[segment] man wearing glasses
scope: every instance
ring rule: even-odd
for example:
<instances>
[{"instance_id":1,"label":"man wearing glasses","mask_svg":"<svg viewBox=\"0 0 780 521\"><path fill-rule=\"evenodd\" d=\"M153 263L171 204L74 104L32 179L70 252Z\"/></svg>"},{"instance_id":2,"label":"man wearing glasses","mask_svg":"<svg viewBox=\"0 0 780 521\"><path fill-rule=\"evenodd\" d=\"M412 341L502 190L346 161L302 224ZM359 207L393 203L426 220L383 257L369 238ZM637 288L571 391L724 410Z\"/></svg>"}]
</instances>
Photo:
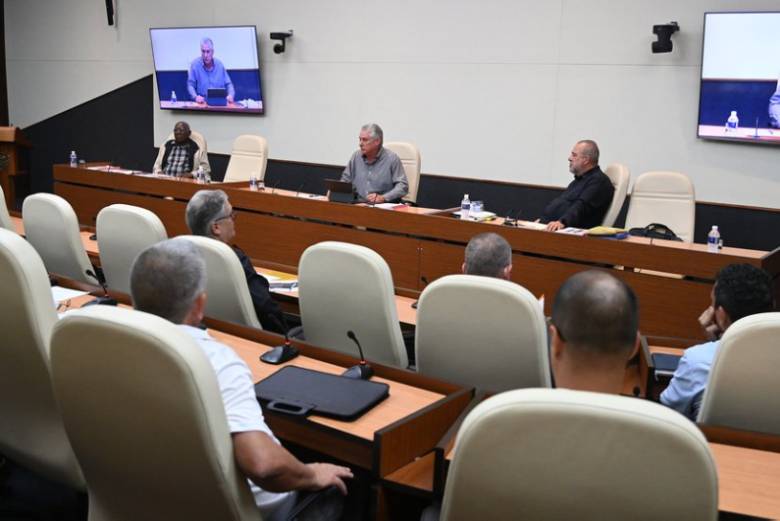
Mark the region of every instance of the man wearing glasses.
<instances>
[{"instance_id":1,"label":"man wearing glasses","mask_svg":"<svg viewBox=\"0 0 780 521\"><path fill-rule=\"evenodd\" d=\"M232 244L235 234L235 214L225 192L221 190L202 190L194 194L186 207L186 222L192 234L216 239L232 247L240 261L246 277L255 312L264 329L284 333L280 329L280 325L286 328L283 314L279 306L272 298L269 291L269 284L266 278L256 272L251 262L245 253L238 247Z\"/></svg>"}]
</instances>

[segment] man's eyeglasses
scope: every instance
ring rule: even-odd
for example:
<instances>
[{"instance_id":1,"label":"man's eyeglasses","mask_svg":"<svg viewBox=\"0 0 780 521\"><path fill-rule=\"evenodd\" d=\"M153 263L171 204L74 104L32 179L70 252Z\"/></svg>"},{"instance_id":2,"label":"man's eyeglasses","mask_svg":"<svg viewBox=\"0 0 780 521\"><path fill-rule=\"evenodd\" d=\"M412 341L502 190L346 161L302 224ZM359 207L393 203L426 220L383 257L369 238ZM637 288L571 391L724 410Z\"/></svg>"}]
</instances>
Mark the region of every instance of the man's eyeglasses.
<instances>
[{"instance_id":1,"label":"man's eyeglasses","mask_svg":"<svg viewBox=\"0 0 780 521\"><path fill-rule=\"evenodd\" d=\"M217 217L214 221L215 223L226 219L230 219L235 220L238 214L234 211L232 211L228 214Z\"/></svg>"}]
</instances>

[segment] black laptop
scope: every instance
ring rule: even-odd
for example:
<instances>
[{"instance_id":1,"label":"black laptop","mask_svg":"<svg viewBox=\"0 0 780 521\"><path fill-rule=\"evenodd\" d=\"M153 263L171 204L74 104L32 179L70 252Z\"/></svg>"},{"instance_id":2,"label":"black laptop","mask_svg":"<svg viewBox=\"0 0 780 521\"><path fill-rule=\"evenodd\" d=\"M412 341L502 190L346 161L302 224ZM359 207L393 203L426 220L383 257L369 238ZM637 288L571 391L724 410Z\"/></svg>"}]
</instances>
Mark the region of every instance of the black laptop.
<instances>
[{"instance_id":1,"label":"black laptop","mask_svg":"<svg viewBox=\"0 0 780 521\"><path fill-rule=\"evenodd\" d=\"M328 200L334 202L348 203L349 204L356 202L356 195L351 182L342 181L334 179L325 179L325 184L328 191Z\"/></svg>"},{"instance_id":2,"label":"black laptop","mask_svg":"<svg viewBox=\"0 0 780 521\"><path fill-rule=\"evenodd\" d=\"M209 88L207 92L207 104L210 106L227 106L227 90L224 88Z\"/></svg>"}]
</instances>

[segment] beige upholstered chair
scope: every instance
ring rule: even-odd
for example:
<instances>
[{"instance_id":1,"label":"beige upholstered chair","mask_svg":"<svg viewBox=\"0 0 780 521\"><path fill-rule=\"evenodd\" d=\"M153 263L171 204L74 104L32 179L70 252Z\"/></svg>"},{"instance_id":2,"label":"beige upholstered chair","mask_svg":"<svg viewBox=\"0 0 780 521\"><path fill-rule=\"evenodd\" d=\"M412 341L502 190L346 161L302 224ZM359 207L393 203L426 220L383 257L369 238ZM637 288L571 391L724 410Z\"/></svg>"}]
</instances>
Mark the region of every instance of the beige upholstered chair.
<instances>
[{"instance_id":1,"label":"beige upholstered chair","mask_svg":"<svg viewBox=\"0 0 780 521\"><path fill-rule=\"evenodd\" d=\"M409 185L408 193L402 200L416 203L419 186L420 173L421 169L421 157L418 149L415 145L405 142L387 142L382 145L397 154L401 160L406 174Z\"/></svg>"},{"instance_id":2,"label":"beige upholstered chair","mask_svg":"<svg viewBox=\"0 0 780 521\"><path fill-rule=\"evenodd\" d=\"M780 394L780 380L777 375L780 364L780 311L753 315L738 320L728 328L721 339L704 395L698 421L703 424L721 426L780 435L780 418L777 407L777 398Z\"/></svg>"},{"instance_id":3,"label":"beige upholstered chair","mask_svg":"<svg viewBox=\"0 0 780 521\"><path fill-rule=\"evenodd\" d=\"M340 242L321 242L306 249L301 257L299 265L299 300L302 323L306 339L313 344L358 357L357 347L347 336L347 331L352 330L361 344L366 358L372 361L404 368L409 364L397 316L392 276L386 262L379 254L366 247Z\"/></svg>"},{"instance_id":4,"label":"beige upholstered chair","mask_svg":"<svg viewBox=\"0 0 780 521\"><path fill-rule=\"evenodd\" d=\"M604 173L610 178L614 188L614 192L612 202L603 219L602 225L610 227L613 226L622 207L625 200L630 180L630 174L628 169L625 165L618 163L613 163L607 167Z\"/></svg>"},{"instance_id":5,"label":"beige upholstered chair","mask_svg":"<svg viewBox=\"0 0 780 521\"><path fill-rule=\"evenodd\" d=\"M53 384L59 400L66 429L85 475L90 502L89 521L201 519L260 520L260 514L254 503L248 484L236 465L223 404L213 368L203 352L189 335L170 322L156 316L128 309L106 306L93 306L69 313L53 327L51 347Z\"/></svg>"},{"instance_id":6,"label":"beige upholstered chair","mask_svg":"<svg viewBox=\"0 0 780 521\"><path fill-rule=\"evenodd\" d=\"M52 386L50 375L49 344L52 327L58 321L46 270L39 256L31 245L16 233L0 228L0 296L6 304L0 314L0 330L3 338L0 342L0 444L0 452L24 466L52 479L81 490L85 490L85 483L65 431Z\"/></svg>"},{"instance_id":7,"label":"beige upholstered chair","mask_svg":"<svg viewBox=\"0 0 780 521\"><path fill-rule=\"evenodd\" d=\"M15 231L15 227L14 227L12 222L10 216L6 203L3 189L0 186L0 228L6 229L10 231Z\"/></svg>"},{"instance_id":8,"label":"beige upholstered chair","mask_svg":"<svg viewBox=\"0 0 780 521\"><path fill-rule=\"evenodd\" d=\"M676 172L659 171L644 173L637 178L633 186L626 221L626 228L644 227L652 223L660 223L669 227L679 237L685 242L693 242L695 219L695 196L694 187L689 178L683 174Z\"/></svg>"},{"instance_id":9,"label":"beige upholstered chair","mask_svg":"<svg viewBox=\"0 0 780 521\"><path fill-rule=\"evenodd\" d=\"M485 519L583 520L630 519L635 521L664 519L715 520L718 514L718 491L716 469L705 438L695 425L677 413L658 404L633 398L569 390L525 389L499 394L478 405L466 418L460 428L444 494L441 519L447 521Z\"/></svg>"},{"instance_id":10,"label":"beige upholstered chair","mask_svg":"<svg viewBox=\"0 0 780 521\"><path fill-rule=\"evenodd\" d=\"M267 140L261 136L253 135L240 135L234 141L231 155L223 182L248 181L251 175L255 174L260 182L263 180L265 174L268 156L268 151Z\"/></svg>"},{"instance_id":11,"label":"beige upholstered chair","mask_svg":"<svg viewBox=\"0 0 780 521\"><path fill-rule=\"evenodd\" d=\"M66 200L54 194L38 193L25 198L22 211L25 234L27 239L37 251L49 272L91 284L97 284L97 280L86 274L86 270L94 271L82 243L78 221L74 210Z\"/></svg>"},{"instance_id":12,"label":"beige upholstered chair","mask_svg":"<svg viewBox=\"0 0 780 521\"><path fill-rule=\"evenodd\" d=\"M207 299L205 312L206 316L255 328L262 329L254 309L243 268L235 252L227 245L215 239L199 236L183 236L194 242L198 247L206 262L207 274Z\"/></svg>"},{"instance_id":13,"label":"beige upholstered chair","mask_svg":"<svg viewBox=\"0 0 780 521\"><path fill-rule=\"evenodd\" d=\"M152 212L146 209L134 206L121 204L115 204L104 208L97 214L96 227L101 264L107 283L107 287L130 295L130 272L134 261L137 255L146 248L167 238L166 230L161 220Z\"/></svg>"},{"instance_id":14,"label":"beige upholstered chair","mask_svg":"<svg viewBox=\"0 0 780 521\"><path fill-rule=\"evenodd\" d=\"M420 296L417 314L415 350L417 370L422 374L493 392L526 387L550 387L550 376L545 319L541 306L536 298L522 286L506 280L470 275L451 275L438 279L427 286Z\"/></svg>"}]
</instances>

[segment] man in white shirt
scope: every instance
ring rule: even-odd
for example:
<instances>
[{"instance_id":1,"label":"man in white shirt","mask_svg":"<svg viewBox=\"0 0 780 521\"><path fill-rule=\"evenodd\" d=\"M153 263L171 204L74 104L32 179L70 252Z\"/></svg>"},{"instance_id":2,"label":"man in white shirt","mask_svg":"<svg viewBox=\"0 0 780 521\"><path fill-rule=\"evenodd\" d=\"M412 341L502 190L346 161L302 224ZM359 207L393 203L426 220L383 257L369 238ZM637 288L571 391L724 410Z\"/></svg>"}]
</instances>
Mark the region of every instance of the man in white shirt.
<instances>
[{"instance_id":1,"label":"man in white shirt","mask_svg":"<svg viewBox=\"0 0 780 521\"><path fill-rule=\"evenodd\" d=\"M344 479L353 477L350 468L323 463L304 464L283 448L265 423L262 412L255 396L251 372L245 362L230 348L210 337L207 332L198 328L204 313L206 298L206 271L205 262L194 244L182 237L163 241L144 250L135 260L131 274L131 291L135 309L160 316L178 325L194 339L206 355L215 370L232 438L234 453L238 466L248 478L257 504L265 520L284 519L296 502L295 490L310 491L336 486L344 495L347 491Z\"/></svg>"}]
</instances>

